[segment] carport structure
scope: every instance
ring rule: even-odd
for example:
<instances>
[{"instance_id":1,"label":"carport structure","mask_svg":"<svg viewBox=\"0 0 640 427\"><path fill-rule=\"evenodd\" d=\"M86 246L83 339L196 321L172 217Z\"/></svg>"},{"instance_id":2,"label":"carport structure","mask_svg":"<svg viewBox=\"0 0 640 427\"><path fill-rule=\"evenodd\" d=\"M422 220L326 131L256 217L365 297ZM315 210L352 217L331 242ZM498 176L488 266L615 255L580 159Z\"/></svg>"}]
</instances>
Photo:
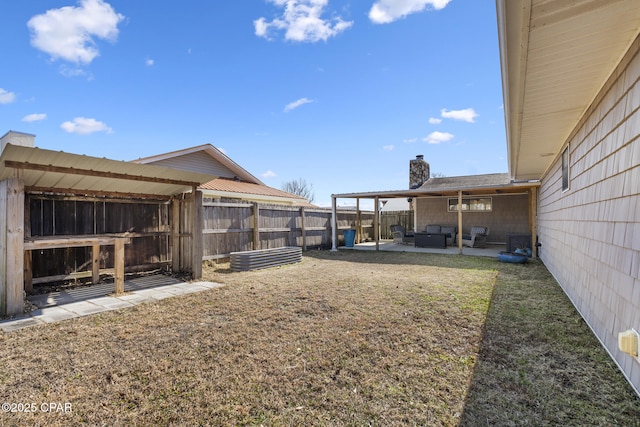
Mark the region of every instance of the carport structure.
<instances>
[{"instance_id":1,"label":"carport structure","mask_svg":"<svg viewBox=\"0 0 640 427\"><path fill-rule=\"evenodd\" d=\"M195 280L202 277L202 194L197 189L199 185L217 178L212 175L41 149L33 147L33 135L10 132L3 138L3 149L0 159L0 315L20 314L23 310L24 292L32 289L34 256L41 263L55 263L50 259L45 259L52 249L91 248L90 260L82 265L91 264L90 275L95 283L99 279L101 262L106 263L105 256L113 266L116 292L123 292L125 261L128 256L135 257L141 246L132 245L126 256L124 246L136 240L144 243L145 239L163 239L168 243L163 250L173 271L188 271ZM104 219L114 207L121 215L114 220ZM151 222L162 223L162 227L151 233L146 225ZM147 206L152 215L135 215L141 206ZM140 230L128 226L134 220ZM6 139L25 145L7 144ZM72 210L65 212L61 208L73 206ZM38 217L31 217L32 211L38 211ZM12 134L17 134L18 138L11 139ZM64 226L67 220L72 226Z\"/></svg>"}]
</instances>

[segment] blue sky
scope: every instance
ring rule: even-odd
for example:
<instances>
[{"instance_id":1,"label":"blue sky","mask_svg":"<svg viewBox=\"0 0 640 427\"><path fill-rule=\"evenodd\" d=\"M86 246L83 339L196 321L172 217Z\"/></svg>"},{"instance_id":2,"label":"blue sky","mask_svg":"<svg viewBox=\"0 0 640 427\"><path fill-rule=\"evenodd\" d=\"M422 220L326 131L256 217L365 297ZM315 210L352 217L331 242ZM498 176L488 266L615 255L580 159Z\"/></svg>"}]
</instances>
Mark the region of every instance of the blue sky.
<instances>
[{"instance_id":1,"label":"blue sky","mask_svg":"<svg viewBox=\"0 0 640 427\"><path fill-rule=\"evenodd\" d=\"M313 186L317 205L330 205L330 194L407 188L409 160L422 153L434 172L450 176L507 171L507 164L495 6L491 0L250 0L221 2L186 0L179 2L140 0L24 0L2 2L1 48L4 60L0 73L0 134L13 130L36 134L37 147L108 158L126 160L211 143L268 185L279 189L284 181L302 178Z\"/></svg>"}]
</instances>

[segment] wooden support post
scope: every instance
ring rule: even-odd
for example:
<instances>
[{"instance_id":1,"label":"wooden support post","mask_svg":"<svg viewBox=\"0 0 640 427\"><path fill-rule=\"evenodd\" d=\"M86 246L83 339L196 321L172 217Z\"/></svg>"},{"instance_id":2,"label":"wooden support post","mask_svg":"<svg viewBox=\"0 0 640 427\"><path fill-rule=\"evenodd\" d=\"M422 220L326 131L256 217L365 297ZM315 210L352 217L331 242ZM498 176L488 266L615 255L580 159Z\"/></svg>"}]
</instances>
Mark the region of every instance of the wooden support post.
<instances>
[{"instance_id":1,"label":"wooden support post","mask_svg":"<svg viewBox=\"0 0 640 427\"><path fill-rule=\"evenodd\" d=\"M24 264L23 268L24 272L24 288L27 293L33 291L33 283L32 260L32 251L28 250L24 250Z\"/></svg>"},{"instance_id":2,"label":"wooden support post","mask_svg":"<svg viewBox=\"0 0 640 427\"><path fill-rule=\"evenodd\" d=\"M24 257L24 192L23 169L17 169L13 178L7 178L6 215L6 310L8 315L21 314L24 309L24 271L23 267Z\"/></svg>"},{"instance_id":3,"label":"wooden support post","mask_svg":"<svg viewBox=\"0 0 640 427\"><path fill-rule=\"evenodd\" d=\"M202 203L203 199L203 194L201 191L197 191L197 187L193 187L193 215L192 228L193 226L192 235L192 248L191 252L192 258L192 277L194 280L198 280L202 278L203 246L203 207Z\"/></svg>"},{"instance_id":4,"label":"wooden support post","mask_svg":"<svg viewBox=\"0 0 640 427\"><path fill-rule=\"evenodd\" d=\"M375 195L374 200L374 236L376 244L376 251L379 251L379 201L379 197Z\"/></svg>"},{"instance_id":5,"label":"wooden support post","mask_svg":"<svg viewBox=\"0 0 640 427\"><path fill-rule=\"evenodd\" d=\"M99 261L100 249L100 245L94 244L92 247L92 283L97 284L100 280L100 276L99 272L100 266Z\"/></svg>"},{"instance_id":6,"label":"wooden support post","mask_svg":"<svg viewBox=\"0 0 640 427\"><path fill-rule=\"evenodd\" d=\"M463 224L462 217L462 190L458 191L458 209L457 207L458 215L458 244L459 254L463 254L462 237L462 228Z\"/></svg>"},{"instance_id":7,"label":"wooden support post","mask_svg":"<svg viewBox=\"0 0 640 427\"><path fill-rule=\"evenodd\" d=\"M180 258L181 254L180 239L179 235L180 233L180 199L174 198L171 202L170 244L171 248L172 271L175 273L180 270Z\"/></svg>"},{"instance_id":8,"label":"wooden support post","mask_svg":"<svg viewBox=\"0 0 640 427\"><path fill-rule=\"evenodd\" d=\"M331 228L331 236L332 246L331 251L337 251L337 202L336 197L332 195L332 207L330 224Z\"/></svg>"},{"instance_id":9,"label":"wooden support post","mask_svg":"<svg viewBox=\"0 0 640 427\"><path fill-rule=\"evenodd\" d=\"M115 294L118 295L124 293L124 262L125 258L124 253L125 238L116 238L114 245L114 264L115 286Z\"/></svg>"},{"instance_id":10,"label":"wooden support post","mask_svg":"<svg viewBox=\"0 0 640 427\"><path fill-rule=\"evenodd\" d=\"M532 253L532 257L536 258L537 256L536 246L537 236L537 187L532 187L529 192L529 218L531 234Z\"/></svg>"},{"instance_id":11,"label":"wooden support post","mask_svg":"<svg viewBox=\"0 0 640 427\"><path fill-rule=\"evenodd\" d=\"M361 243L362 239L362 234L361 236L362 231L361 222L360 199L358 197L356 200L356 243Z\"/></svg>"},{"instance_id":12,"label":"wooden support post","mask_svg":"<svg viewBox=\"0 0 640 427\"><path fill-rule=\"evenodd\" d=\"M302 242L302 246L303 252L307 250L306 236L305 215L305 208L301 206L300 211L301 224Z\"/></svg>"},{"instance_id":13,"label":"wooden support post","mask_svg":"<svg viewBox=\"0 0 640 427\"><path fill-rule=\"evenodd\" d=\"M253 249L256 250L260 249L260 237L259 226L260 222L259 215L259 205L256 201L253 204Z\"/></svg>"}]
</instances>

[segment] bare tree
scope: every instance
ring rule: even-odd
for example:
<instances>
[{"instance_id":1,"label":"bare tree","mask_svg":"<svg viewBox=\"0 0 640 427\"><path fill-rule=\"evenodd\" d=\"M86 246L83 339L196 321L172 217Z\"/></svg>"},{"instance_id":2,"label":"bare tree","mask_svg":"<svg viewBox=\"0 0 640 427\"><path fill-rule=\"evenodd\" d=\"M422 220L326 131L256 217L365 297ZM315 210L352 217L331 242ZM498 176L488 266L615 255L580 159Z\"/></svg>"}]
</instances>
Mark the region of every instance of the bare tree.
<instances>
[{"instance_id":1,"label":"bare tree","mask_svg":"<svg viewBox=\"0 0 640 427\"><path fill-rule=\"evenodd\" d=\"M285 191L305 198L311 203L314 201L315 197L312 184L308 184L303 178L298 178L300 179L288 181L283 183L281 189Z\"/></svg>"}]
</instances>

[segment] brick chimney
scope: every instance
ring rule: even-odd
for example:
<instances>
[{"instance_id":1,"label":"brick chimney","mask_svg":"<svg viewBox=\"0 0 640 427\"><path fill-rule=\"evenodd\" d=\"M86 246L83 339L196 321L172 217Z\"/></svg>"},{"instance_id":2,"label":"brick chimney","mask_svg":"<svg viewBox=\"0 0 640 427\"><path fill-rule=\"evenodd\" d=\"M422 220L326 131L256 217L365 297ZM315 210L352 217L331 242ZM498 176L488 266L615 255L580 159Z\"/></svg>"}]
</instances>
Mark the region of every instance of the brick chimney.
<instances>
[{"instance_id":1,"label":"brick chimney","mask_svg":"<svg viewBox=\"0 0 640 427\"><path fill-rule=\"evenodd\" d=\"M0 154L4 149L8 142L13 145L25 146L30 147L34 147L35 143L35 135L20 132L12 131L8 131L4 136L0 137Z\"/></svg>"},{"instance_id":2,"label":"brick chimney","mask_svg":"<svg viewBox=\"0 0 640 427\"><path fill-rule=\"evenodd\" d=\"M429 163L425 161L423 155L417 155L415 159L410 160L409 187L411 189L415 189L421 186L430 178L430 168Z\"/></svg>"}]
</instances>

